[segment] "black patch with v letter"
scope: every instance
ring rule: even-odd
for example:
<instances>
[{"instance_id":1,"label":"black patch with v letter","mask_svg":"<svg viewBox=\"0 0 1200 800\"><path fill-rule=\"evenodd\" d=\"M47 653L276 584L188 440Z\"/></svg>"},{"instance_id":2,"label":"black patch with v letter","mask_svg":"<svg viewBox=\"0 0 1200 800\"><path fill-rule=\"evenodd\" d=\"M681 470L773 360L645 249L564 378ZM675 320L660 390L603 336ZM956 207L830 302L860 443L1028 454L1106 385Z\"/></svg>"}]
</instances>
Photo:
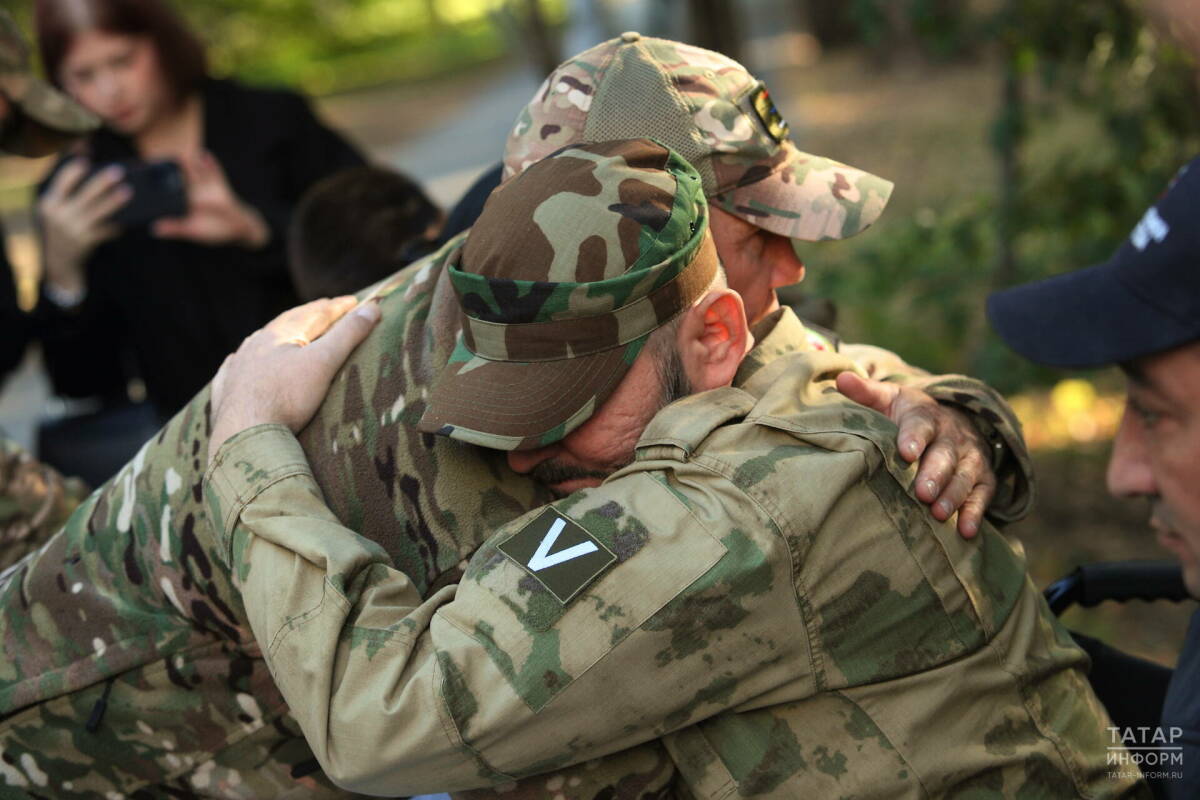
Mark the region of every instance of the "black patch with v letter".
<instances>
[{"instance_id":1,"label":"black patch with v letter","mask_svg":"<svg viewBox=\"0 0 1200 800\"><path fill-rule=\"evenodd\" d=\"M532 575L564 605L616 560L616 556L603 544L576 523L553 509L547 509L515 534L499 545L498 549Z\"/></svg>"}]
</instances>

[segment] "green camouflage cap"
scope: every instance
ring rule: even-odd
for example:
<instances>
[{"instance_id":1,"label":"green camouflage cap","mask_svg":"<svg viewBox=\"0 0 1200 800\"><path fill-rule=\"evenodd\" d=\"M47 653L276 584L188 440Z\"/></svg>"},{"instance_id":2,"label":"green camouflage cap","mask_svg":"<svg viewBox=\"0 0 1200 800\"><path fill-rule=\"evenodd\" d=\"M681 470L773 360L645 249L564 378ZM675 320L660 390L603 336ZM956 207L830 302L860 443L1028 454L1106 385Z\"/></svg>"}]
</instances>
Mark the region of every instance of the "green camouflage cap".
<instances>
[{"instance_id":1,"label":"green camouflage cap","mask_svg":"<svg viewBox=\"0 0 1200 800\"><path fill-rule=\"evenodd\" d=\"M790 140L787 125L775 107L764 85L737 62L714 52L668 40L646 37L632 32L600 44L564 62L550 76L518 118L505 147L505 175L512 176L567 143L646 136L661 141L689 160L701 175L705 193L714 205L773 233L808 241L847 238L869 227L881 214L894 186L888 181L835 161L799 151Z\"/></svg>"},{"instance_id":2,"label":"green camouflage cap","mask_svg":"<svg viewBox=\"0 0 1200 800\"><path fill-rule=\"evenodd\" d=\"M95 129L99 124L97 119L74 101L31 73L29 49L16 23L6 11L0 9L0 92L16 107L9 112L16 117L16 124L11 119L0 121L0 150L24 156L40 156L54 152L74 137Z\"/></svg>"},{"instance_id":3,"label":"green camouflage cap","mask_svg":"<svg viewBox=\"0 0 1200 800\"><path fill-rule=\"evenodd\" d=\"M699 175L686 160L659 142L641 139L568 146L495 189L461 249L449 259L448 274L460 301L463 332L454 353L436 381L418 429L500 450L531 449L558 441L588 419L613 392L652 332L689 307L713 282L719 263L708 229L708 213Z\"/></svg>"}]
</instances>

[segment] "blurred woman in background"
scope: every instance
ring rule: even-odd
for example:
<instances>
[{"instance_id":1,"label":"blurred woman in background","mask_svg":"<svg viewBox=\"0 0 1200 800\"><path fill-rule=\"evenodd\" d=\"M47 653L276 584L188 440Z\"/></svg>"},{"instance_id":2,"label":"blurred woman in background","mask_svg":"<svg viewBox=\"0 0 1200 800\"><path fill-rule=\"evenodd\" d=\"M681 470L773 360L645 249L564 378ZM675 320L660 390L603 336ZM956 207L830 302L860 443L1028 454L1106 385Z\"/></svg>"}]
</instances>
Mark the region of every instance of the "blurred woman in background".
<instances>
[{"instance_id":1,"label":"blurred woman in background","mask_svg":"<svg viewBox=\"0 0 1200 800\"><path fill-rule=\"evenodd\" d=\"M294 206L309 185L340 169L365 163L355 148L316 119L304 98L289 91L255 89L208 76L204 46L163 0L34 0L38 44L47 77L104 121L77 155L60 160L40 189L37 213L43 239L44 275L39 315L48 370L60 395L123 397L130 365L142 379L160 421L182 407L209 379L242 338L297 301L284 261L284 233ZM140 162L177 162L186 180L187 215L129 228L113 222L111 217L135 198L126 178Z\"/></svg>"}]
</instances>

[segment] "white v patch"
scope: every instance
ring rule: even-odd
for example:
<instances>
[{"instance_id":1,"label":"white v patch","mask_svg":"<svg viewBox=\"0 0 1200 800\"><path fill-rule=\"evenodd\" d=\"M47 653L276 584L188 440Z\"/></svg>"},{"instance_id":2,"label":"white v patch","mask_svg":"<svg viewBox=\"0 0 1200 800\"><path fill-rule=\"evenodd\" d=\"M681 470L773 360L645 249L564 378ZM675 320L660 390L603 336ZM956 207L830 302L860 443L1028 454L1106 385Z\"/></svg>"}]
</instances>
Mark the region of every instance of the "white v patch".
<instances>
[{"instance_id":1,"label":"white v patch","mask_svg":"<svg viewBox=\"0 0 1200 800\"><path fill-rule=\"evenodd\" d=\"M527 565L530 570L536 572L597 551L599 549L592 541L586 541L564 549L555 553L549 553L565 526L565 520L558 518L552 525L538 546Z\"/></svg>"}]
</instances>

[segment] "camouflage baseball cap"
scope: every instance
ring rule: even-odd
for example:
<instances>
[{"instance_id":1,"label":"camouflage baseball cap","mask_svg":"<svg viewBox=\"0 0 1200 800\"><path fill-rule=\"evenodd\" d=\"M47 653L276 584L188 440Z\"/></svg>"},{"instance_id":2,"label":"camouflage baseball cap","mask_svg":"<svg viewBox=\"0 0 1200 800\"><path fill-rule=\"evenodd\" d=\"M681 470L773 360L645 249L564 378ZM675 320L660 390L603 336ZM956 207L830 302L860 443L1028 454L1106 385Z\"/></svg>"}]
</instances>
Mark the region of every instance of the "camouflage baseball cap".
<instances>
[{"instance_id":1,"label":"camouflage baseball cap","mask_svg":"<svg viewBox=\"0 0 1200 800\"><path fill-rule=\"evenodd\" d=\"M74 101L31 73L29 48L15 22L6 11L0 10L0 92L14 107L9 120L0 122L0 150L25 156L40 156L54 152L74 137L97 128L98 120Z\"/></svg>"},{"instance_id":2,"label":"camouflage baseball cap","mask_svg":"<svg viewBox=\"0 0 1200 800\"><path fill-rule=\"evenodd\" d=\"M719 263L708 229L708 213L699 175L686 160L659 142L641 139L568 146L495 189L461 248L448 259L448 273L461 304L463 333L449 362L437 378L418 429L500 450L529 449L556 442L588 419L614 391L651 333L692 305L713 282Z\"/></svg>"},{"instance_id":3,"label":"camouflage baseball cap","mask_svg":"<svg viewBox=\"0 0 1200 800\"><path fill-rule=\"evenodd\" d=\"M888 181L835 161L799 151L790 140L788 125L777 111L764 85L736 62L720 54L673 41L627 33L583 52L559 65L519 116L506 144L505 175L514 175L554 150L570 143L645 136L660 140L689 160L701 175L705 193L714 205L771 232L806 241L847 238L869 227L881 214L894 186Z\"/></svg>"}]
</instances>

